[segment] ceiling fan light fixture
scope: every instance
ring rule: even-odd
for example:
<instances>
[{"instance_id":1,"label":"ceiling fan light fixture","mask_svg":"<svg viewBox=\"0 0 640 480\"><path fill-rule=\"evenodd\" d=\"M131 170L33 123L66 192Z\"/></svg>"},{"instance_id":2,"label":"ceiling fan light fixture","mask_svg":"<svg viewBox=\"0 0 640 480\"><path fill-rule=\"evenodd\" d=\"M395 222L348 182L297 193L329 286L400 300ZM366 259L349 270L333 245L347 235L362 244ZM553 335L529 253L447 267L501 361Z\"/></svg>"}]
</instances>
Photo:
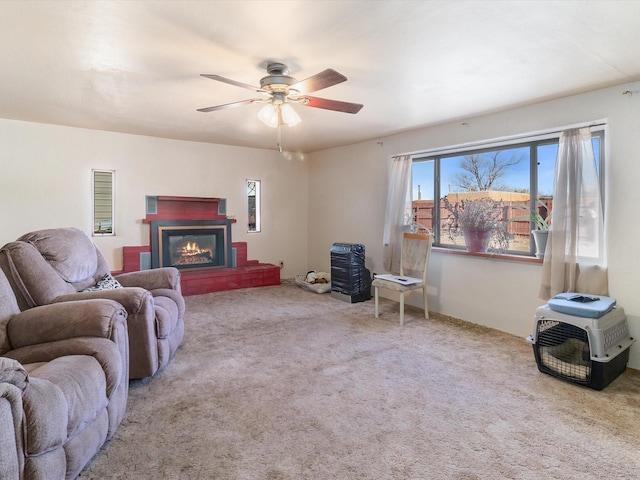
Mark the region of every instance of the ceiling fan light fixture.
<instances>
[{"instance_id":1,"label":"ceiling fan light fixture","mask_svg":"<svg viewBox=\"0 0 640 480\"><path fill-rule=\"evenodd\" d=\"M297 113L289 103L285 103L281 106L282 118L284 123L291 127L295 126L301 122L301 119Z\"/></svg>"},{"instance_id":2,"label":"ceiling fan light fixture","mask_svg":"<svg viewBox=\"0 0 640 480\"><path fill-rule=\"evenodd\" d=\"M257 115L260 120L266 125L273 128L277 128L279 121L279 112L277 107L273 103L269 102L263 106L260 110Z\"/></svg>"}]
</instances>

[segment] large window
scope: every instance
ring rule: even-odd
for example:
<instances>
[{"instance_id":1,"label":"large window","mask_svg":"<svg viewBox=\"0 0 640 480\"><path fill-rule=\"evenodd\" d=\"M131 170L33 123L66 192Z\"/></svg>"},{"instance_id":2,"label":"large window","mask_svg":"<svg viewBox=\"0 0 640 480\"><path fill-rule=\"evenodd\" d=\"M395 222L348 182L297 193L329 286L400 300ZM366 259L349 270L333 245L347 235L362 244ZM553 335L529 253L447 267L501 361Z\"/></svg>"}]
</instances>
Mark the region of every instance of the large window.
<instances>
[{"instance_id":1,"label":"large window","mask_svg":"<svg viewBox=\"0 0 640 480\"><path fill-rule=\"evenodd\" d=\"M433 232L435 246L462 250L465 246L464 236L451 231L450 215L445 202L454 205L487 197L500 203L502 214L507 230L509 241L508 253L520 255L534 255L535 248L531 233L536 227L536 220L549 220L553 209L553 183L559 136L545 136L544 139L533 139L484 148L454 150L414 157L412 168L411 209L406 215ZM604 141L604 131L593 132L592 139L597 167L602 181Z\"/></svg>"}]
</instances>

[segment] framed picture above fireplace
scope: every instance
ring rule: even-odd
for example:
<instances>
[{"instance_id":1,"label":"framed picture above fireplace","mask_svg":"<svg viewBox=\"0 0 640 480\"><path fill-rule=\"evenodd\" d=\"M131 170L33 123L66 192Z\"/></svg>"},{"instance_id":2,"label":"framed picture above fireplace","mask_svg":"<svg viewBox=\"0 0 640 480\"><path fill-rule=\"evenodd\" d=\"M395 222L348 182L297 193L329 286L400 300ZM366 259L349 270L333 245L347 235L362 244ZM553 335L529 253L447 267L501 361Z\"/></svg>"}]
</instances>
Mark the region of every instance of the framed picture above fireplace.
<instances>
[{"instance_id":1,"label":"framed picture above fireplace","mask_svg":"<svg viewBox=\"0 0 640 480\"><path fill-rule=\"evenodd\" d=\"M181 269L222 268L230 268L233 264L231 229L232 220L160 220L151 222L151 258L152 268L156 268L172 266Z\"/></svg>"}]
</instances>

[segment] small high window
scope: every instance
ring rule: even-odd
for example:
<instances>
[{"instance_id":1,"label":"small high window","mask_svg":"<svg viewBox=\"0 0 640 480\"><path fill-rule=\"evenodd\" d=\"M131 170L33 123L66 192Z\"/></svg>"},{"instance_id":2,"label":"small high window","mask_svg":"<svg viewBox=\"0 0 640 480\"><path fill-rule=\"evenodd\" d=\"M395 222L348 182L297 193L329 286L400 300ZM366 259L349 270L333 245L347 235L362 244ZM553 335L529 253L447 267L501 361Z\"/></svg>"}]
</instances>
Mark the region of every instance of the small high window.
<instances>
[{"instance_id":1,"label":"small high window","mask_svg":"<svg viewBox=\"0 0 640 480\"><path fill-rule=\"evenodd\" d=\"M106 235L115 235L114 222L114 183L115 172L110 170L92 170L92 221L93 225L92 230L93 235L97 236Z\"/></svg>"},{"instance_id":2,"label":"small high window","mask_svg":"<svg viewBox=\"0 0 640 480\"><path fill-rule=\"evenodd\" d=\"M261 232L261 211L260 206L261 184L260 180L247 180L246 184L247 192L248 232Z\"/></svg>"}]
</instances>

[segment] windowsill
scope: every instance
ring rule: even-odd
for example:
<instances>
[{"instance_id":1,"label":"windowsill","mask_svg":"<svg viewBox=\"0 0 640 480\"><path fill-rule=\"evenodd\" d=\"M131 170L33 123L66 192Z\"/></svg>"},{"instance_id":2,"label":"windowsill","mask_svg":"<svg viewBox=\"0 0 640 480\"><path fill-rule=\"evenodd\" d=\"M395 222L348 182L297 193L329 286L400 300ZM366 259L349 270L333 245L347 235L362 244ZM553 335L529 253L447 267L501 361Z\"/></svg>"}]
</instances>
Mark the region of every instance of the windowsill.
<instances>
[{"instance_id":1,"label":"windowsill","mask_svg":"<svg viewBox=\"0 0 640 480\"><path fill-rule=\"evenodd\" d=\"M452 249L440 247L432 247L432 251L439 253L451 255L456 255L469 256L490 259L503 260L527 263L538 264L542 265L544 259L539 259L535 257L507 254L483 253L475 253L462 250Z\"/></svg>"}]
</instances>

